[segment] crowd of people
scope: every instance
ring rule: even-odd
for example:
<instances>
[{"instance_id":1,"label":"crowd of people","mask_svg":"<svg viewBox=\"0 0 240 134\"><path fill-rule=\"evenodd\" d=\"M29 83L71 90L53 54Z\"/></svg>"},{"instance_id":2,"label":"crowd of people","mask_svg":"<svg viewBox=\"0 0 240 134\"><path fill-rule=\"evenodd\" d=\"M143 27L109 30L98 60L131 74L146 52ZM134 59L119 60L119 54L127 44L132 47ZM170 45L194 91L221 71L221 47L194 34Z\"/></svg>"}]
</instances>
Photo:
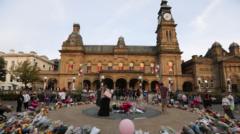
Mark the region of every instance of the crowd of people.
<instances>
[{"instance_id":1,"label":"crowd of people","mask_svg":"<svg viewBox=\"0 0 240 134\"><path fill-rule=\"evenodd\" d=\"M190 108L195 108L200 109L207 110L211 111L211 108L215 99L207 89L204 93L187 94L182 91L177 90L176 92L169 92L169 89L162 83L159 84L159 89L154 92L150 93L150 91L137 89L138 90L128 90L124 92L118 89L114 91L109 89L104 86L99 89L92 95L94 99L89 101L96 101L96 105L99 106L98 116L110 116L110 104L111 100L122 101L122 102L127 101L137 101L141 100L148 104L152 104L161 103L161 108L162 112L166 112L168 106L175 106L187 109ZM24 111L36 111L40 109L43 105L47 106L52 103L59 103L70 104L74 102L70 95L64 90L59 91L54 94L52 92L44 91L42 99L34 92L25 90L19 93L17 100L16 112L20 113ZM234 97L231 92L226 92L222 98L222 107L225 114L231 119L237 119L234 115L235 101ZM4 112L11 112L11 107L5 105L0 103L0 117L4 119L8 119L4 114ZM89 91L83 91L87 93Z\"/></svg>"}]
</instances>

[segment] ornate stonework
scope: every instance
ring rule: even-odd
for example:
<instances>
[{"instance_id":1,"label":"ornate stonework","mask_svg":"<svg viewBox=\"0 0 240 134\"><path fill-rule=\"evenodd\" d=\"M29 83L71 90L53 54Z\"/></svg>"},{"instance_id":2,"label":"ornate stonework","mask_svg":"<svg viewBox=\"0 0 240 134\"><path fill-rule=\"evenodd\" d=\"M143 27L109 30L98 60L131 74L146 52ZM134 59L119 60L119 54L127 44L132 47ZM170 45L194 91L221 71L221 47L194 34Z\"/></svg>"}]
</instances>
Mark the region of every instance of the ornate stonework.
<instances>
[{"instance_id":1,"label":"ornate stonework","mask_svg":"<svg viewBox=\"0 0 240 134\"><path fill-rule=\"evenodd\" d=\"M239 60L240 52L239 45L236 43L231 44L228 52L222 48L220 43L216 42L213 45L211 49L209 49L205 56L193 56L191 60L184 62L181 59L181 52L177 38L176 27L177 25L172 17L171 8L168 4L167 0L162 0L161 7L158 13L158 23L156 33L157 36L156 45L149 46L144 46L140 45L136 46L127 45L123 37L119 37L117 43L114 45L85 45L80 34L80 24L73 24L73 31L69 36L67 40L63 42L61 52L60 70L57 76L58 78L58 86L61 88L66 88L70 90L75 88L80 89L82 88L95 89L100 86L100 81L110 88L139 88L139 86L147 90L152 90L155 88L156 82L161 81L167 86L174 91L178 89L187 91L202 90L208 89L213 90L226 89L226 80L230 79L233 86L237 89L239 89L240 73L240 58ZM100 77L104 75L104 79Z\"/></svg>"}]
</instances>

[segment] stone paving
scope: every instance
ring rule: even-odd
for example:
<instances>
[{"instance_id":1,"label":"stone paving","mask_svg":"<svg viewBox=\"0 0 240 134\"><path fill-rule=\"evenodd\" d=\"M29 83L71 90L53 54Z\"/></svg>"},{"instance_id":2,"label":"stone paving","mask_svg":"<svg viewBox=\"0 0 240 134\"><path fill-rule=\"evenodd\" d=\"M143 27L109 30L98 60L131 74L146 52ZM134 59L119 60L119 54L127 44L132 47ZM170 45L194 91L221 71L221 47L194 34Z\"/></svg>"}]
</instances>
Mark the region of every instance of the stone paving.
<instances>
[{"instance_id":1,"label":"stone paving","mask_svg":"<svg viewBox=\"0 0 240 134\"><path fill-rule=\"evenodd\" d=\"M71 125L77 126L88 125L92 125L97 127L100 128L102 133L105 134L118 134L118 125L120 121L121 120L114 120L107 118L102 118L92 117L83 113L83 109L84 110L91 108L96 107L93 103L88 105L84 105L76 107L64 108L57 111L51 111L48 115L50 119L55 120L61 120L65 123ZM184 124L188 124L192 121L195 121L198 117L198 115L194 113L189 112L177 109L172 108L167 110L168 111L157 116L143 119L137 119L133 120L135 125L136 129L141 129L145 131L149 131L152 134L160 133L159 132L161 126L170 126L176 130L180 130ZM160 107L156 105L157 106L150 106L150 107L155 109L156 110L160 110Z\"/></svg>"}]
</instances>

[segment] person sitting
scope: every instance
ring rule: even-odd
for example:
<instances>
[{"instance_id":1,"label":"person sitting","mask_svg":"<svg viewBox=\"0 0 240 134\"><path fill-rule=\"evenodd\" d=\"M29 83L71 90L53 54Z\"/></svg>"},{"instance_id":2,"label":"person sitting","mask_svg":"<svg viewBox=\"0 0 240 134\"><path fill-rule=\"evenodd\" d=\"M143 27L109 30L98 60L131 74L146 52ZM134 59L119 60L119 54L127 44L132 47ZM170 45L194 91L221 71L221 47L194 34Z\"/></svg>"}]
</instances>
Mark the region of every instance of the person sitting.
<instances>
[{"instance_id":1,"label":"person sitting","mask_svg":"<svg viewBox=\"0 0 240 134\"><path fill-rule=\"evenodd\" d=\"M73 98L72 100L71 96L67 96L67 97L64 101L65 104L68 104L73 103Z\"/></svg>"},{"instance_id":2,"label":"person sitting","mask_svg":"<svg viewBox=\"0 0 240 134\"><path fill-rule=\"evenodd\" d=\"M37 108L39 104L37 97L33 97L30 105L29 108L30 111L36 111Z\"/></svg>"}]
</instances>

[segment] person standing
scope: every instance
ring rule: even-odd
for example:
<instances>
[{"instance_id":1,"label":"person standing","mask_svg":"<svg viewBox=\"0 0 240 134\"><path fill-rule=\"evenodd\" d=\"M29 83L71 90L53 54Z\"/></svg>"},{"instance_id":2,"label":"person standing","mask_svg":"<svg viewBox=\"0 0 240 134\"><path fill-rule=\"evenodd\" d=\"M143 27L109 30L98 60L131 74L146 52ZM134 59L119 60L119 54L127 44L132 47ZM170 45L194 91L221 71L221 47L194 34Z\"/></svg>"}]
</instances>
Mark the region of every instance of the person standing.
<instances>
[{"instance_id":1,"label":"person standing","mask_svg":"<svg viewBox=\"0 0 240 134\"><path fill-rule=\"evenodd\" d=\"M208 90L206 90L203 98L203 104L205 109L209 109L207 108L211 107L212 103L211 99L211 95L210 95Z\"/></svg>"},{"instance_id":2,"label":"person standing","mask_svg":"<svg viewBox=\"0 0 240 134\"><path fill-rule=\"evenodd\" d=\"M165 112L165 108L168 102L168 91L169 89L167 87L166 88L162 82L160 84L160 90L161 98L162 108L162 112Z\"/></svg>"},{"instance_id":3,"label":"person standing","mask_svg":"<svg viewBox=\"0 0 240 134\"><path fill-rule=\"evenodd\" d=\"M231 109L231 103L228 97L228 96L227 94L224 98L223 96L222 102L222 106L225 114L227 115L232 119L234 119L234 117L233 113Z\"/></svg>"},{"instance_id":4,"label":"person standing","mask_svg":"<svg viewBox=\"0 0 240 134\"><path fill-rule=\"evenodd\" d=\"M235 108L235 104L234 97L233 97L231 92L228 92L228 98L230 102L230 108L232 111L233 112Z\"/></svg>"},{"instance_id":5,"label":"person standing","mask_svg":"<svg viewBox=\"0 0 240 134\"><path fill-rule=\"evenodd\" d=\"M22 92L21 90L17 98L17 107L16 111L18 112L22 112L22 106L24 99L23 94L22 96Z\"/></svg>"},{"instance_id":6,"label":"person standing","mask_svg":"<svg viewBox=\"0 0 240 134\"><path fill-rule=\"evenodd\" d=\"M26 92L24 92L23 96L24 100L23 98L24 109L27 110L28 108L29 103L30 99L30 95Z\"/></svg>"},{"instance_id":7,"label":"person standing","mask_svg":"<svg viewBox=\"0 0 240 134\"><path fill-rule=\"evenodd\" d=\"M109 116L110 114L110 102L112 95L109 89L108 89L104 87L102 90L102 94L101 92L102 96L100 106L100 108L98 112L98 116Z\"/></svg>"}]
</instances>

